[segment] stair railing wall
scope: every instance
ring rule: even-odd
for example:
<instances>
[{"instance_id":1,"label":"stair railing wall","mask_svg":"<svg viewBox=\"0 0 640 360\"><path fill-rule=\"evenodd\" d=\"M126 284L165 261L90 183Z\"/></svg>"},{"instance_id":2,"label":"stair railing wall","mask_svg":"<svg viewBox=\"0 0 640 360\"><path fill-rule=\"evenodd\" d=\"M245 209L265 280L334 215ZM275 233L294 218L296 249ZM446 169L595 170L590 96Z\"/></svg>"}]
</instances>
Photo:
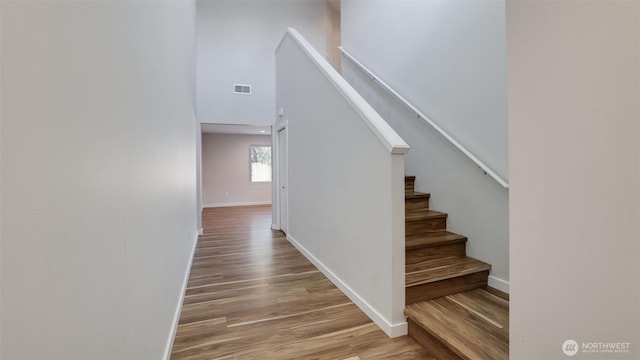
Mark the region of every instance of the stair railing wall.
<instances>
[{"instance_id":1,"label":"stair railing wall","mask_svg":"<svg viewBox=\"0 0 640 360\"><path fill-rule=\"evenodd\" d=\"M509 189L509 183L501 177L493 170L453 137L444 130L435 122L423 113L380 78L342 47L339 47L343 55L360 70L381 87L414 113L416 117L422 120L430 126L479 167L484 173L488 175L506 189Z\"/></svg>"},{"instance_id":2,"label":"stair railing wall","mask_svg":"<svg viewBox=\"0 0 640 360\"><path fill-rule=\"evenodd\" d=\"M287 207L287 238L299 250L385 332L392 337L407 334L407 325L403 312L405 298L404 289L404 155L410 147L316 50L295 29L289 29L276 50L276 107L279 119L276 128L287 126L287 154L286 195L281 198L274 196L274 205ZM274 142L278 148L278 140L274 136ZM277 169L274 176L279 176Z\"/></svg>"}]
</instances>

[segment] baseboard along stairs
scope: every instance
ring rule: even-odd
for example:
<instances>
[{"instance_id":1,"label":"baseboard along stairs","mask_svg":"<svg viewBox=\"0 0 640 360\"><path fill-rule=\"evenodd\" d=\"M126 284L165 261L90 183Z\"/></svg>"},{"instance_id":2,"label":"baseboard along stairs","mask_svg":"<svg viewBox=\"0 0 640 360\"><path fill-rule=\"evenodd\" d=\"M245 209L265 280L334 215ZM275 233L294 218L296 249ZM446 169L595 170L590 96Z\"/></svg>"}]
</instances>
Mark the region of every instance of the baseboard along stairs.
<instances>
[{"instance_id":1,"label":"baseboard along stairs","mask_svg":"<svg viewBox=\"0 0 640 360\"><path fill-rule=\"evenodd\" d=\"M508 322L509 304L508 295L487 286L487 281L491 265L466 256L466 237L446 230L447 213L429 210L429 194L415 192L415 176L406 176L405 181L406 275L406 298L405 315L407 316L409 336L419 343L437 359L466 359L471 360L508 359L509 327Z\"/></svg>"}]
</instances>

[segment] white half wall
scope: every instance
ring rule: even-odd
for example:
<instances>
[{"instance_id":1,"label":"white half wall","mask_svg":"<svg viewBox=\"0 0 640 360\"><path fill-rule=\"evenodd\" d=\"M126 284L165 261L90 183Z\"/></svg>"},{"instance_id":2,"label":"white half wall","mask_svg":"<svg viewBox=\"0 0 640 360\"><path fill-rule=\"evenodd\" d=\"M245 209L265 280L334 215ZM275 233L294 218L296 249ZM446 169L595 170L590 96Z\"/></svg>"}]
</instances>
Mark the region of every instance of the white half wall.
<instances>
[{"instance_id":1,"label":"white half wall","mask_svg":"<svg viewBox=\"0 0 640 360\"><path fill-rule=\"evenodd\" d=\"M271 204L271 182L259 183L251 183L250 178L250 145L264 145L271 146L271 135L209 134L203 132L202 141L202 153L203 207L233 206L267 204Z\"/></svg>"},{"instance_id":2,"label":"white half wall","mask_svg":"<svg viewBox=\"0 0 640 360\"><path fill-rule=\"evenodd\" d=\"M365 2L342 0L343 46L403 96L428 115L434 114L432 119L506 179L506 100L504 32L504 2L428 1L393 2L389 1ZM467 254L492 265L488 285L509 293L509 192L481 170L466 156L350 62L343 58L342 73L347 80L412 148L405 158L405 174L416 176L416 190L431 193L430 208L450 214L447 220L448 230L468 236ZM482 45L482 56L461 57L478 49ZM378 26L386 22L390 26Z\"/></svg>"},{"instance_id":3,"label":"white half wall","mask_svg":"<svg viewBox=\"0 0 640 360\"><path fill-rule=\"evenodd\" d=\"M507 23L509 71L509 124L511 184L510 201L511 235L510 357L514 359L567 359L562 344L569 339L576 341L578 353L570 359L636 359L640 358L640 97L640 4L636 1L581 1L571 2L507 1ZM627 343L629 351L600 352L597 343ZM597 351L591 353L583 352L583 343Z\"/></svg>"},{"instance_id":4,"label":"white half wall","mask_svg":"<svg viewBox=\"0 0 640 360\"><path fill-rule=\"evenodd\" d=\"M1 50L1 208L0 358L38 360L61 359L164 359L169 351L180 308L190 257L197 236L196 221L195 3L190 1L151 2L129 1L4 1L0 4Z\"/></svg>"},{"instance_id":5,"label":"white half wall","mask_svg":"<svg viewBox=\"0 0 640 360\"><path fill-rule=\"evenodd\" d=\"M283 122L287 123L288 139L288 239L390 336L406 335L407 327L403 313L404 303L404 170L403 155L409 148L318 53L289 33L282 41L277 51L277 104L283 111Z\"/></svg>"},{"instance_id":6,"label":"white half wall","mask_svg":"<svg viewBox=\"0 0 640 360\"><path fill-rule=\"evenodd\" d=\"M197 86L197 116L201 123L272 125L275 121L275 60L273 52L288 27L295 27L305 34L311 43L318 49L325 49L325 1L251 0L198 0L197 5L197 17L198 21L197 44L198 73ZM233 93L233 84L252 84L252 95L238 95Z\"/></svg>"}]
</instances>

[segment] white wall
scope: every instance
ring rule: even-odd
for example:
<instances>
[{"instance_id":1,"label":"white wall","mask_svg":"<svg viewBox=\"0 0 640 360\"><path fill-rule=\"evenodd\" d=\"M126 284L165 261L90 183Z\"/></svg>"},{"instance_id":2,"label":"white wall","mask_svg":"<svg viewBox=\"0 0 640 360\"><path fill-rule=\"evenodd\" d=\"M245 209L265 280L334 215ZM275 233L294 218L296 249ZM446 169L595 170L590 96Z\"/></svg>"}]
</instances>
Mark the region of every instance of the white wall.
<instances>
[{"instance_id":1,"label":"white wall","mask_svg":"<svg viewBox=\"0 0 640 360\"><path fill-rule=\"evenodd\" d=\"M325 1L250 0L246 1L228 0L200 0L197 4L198 30L198 76L197 111L199 122L207 123L269 125L275 122L275 63L274 50L288 27L295 27L305 35L317 49L325 49ZM232 94L234 83L251 84L253 93L249 96Z\"/></svg>"},{"instance_id":2,"label":"white wall","mask_svg":"<svg viewBox=\"0 0 640 360\"><path fill-rule=\"evenodd\" d=\"M322 60L323 70L317 67L292 37L287 36L280 45L277 54L277 105L285 110L283 120L288 122L288 238L293 243L390 336L406 334L406 322L403 314L404 302L404 209L403 205L404 181L403 154L407 146L349 86L316 51L317 59ZM341 88L353 94L354 102L344 97ZM341 82L329 80L327 74L331 74ZM298 91L303 86L309 91ZM378 119L375 123L366 119Z\"/></svg>"},{"instance_id":3,"label":"white wall","mask_svg":"<svg viewBox=\"0 0 640 360\"><path fill-rule=\"evenodd\" d=\"M263 183L250 183L250 171L249 154L251 145L271 145L271 135L265 135L209 134L205 133L202 138L202 167L203 189L203 207L267 204L271 203L271 182Z\"/></svg>"},{"instance_id":4,"label":"white wall","mask_svg":"<svg viewBox=\"0 0 640 360\"><path fill-rule=\"evenodd\" d=\"M342 45L352 54L466 147L504 178L508 177L507 141L505 28L504 1L396 1L390 0L372 1L342 0L341 5L342 29Z\"/></svg>"},{"instance_id":5,"label":"white wall","mask_svg":"<svg viewBox=\"0 0 640 360\"><path fill-rule=\"evenodd\" d=\"M578 353L573 359L640 359L640 263L639 259L640 219L640 59L640 8L638 2L533 2L509 1L507 5L507 21L509 72L509 100L511 256L511 270L510 357L516 359L567 359L560 348L565 340L572 339L580 344L594 342L630 342L631 353Z\"/></svg>"},{"instance_id":6,"label":"white wall","mask_svg":"<svg viewBox=\"0 0 640 360\"><path fill-rule=\"evenodd\" d=\"M173 2L21 2L3 1L0 8L2 61L1 68L2 213L1 246L1 359L162 359L168 347L196 234L195 97L195 3L189 1Z\"/></svg>"},{"instance_id":7,"label":"white wall","mask_svg":"<svg viewBox=\"0 0 640 360\"><path fill-rule=\"evenodd\" d=\"M504 178L507 174L505 49L504 38L504 2L423 1L395 2L387 1L365 2L342 0L342 36L344 48L440 125ZM467 254L492 264L489 285L509 293L509 275L508 192L478 168L459 151L348 61L343 59L342 73L345 77L412 148L405 158L406 174L416 176L416 190L431 193L431 209L449 213L448 229L468 236Z\"/></svg>"}]
</instances>

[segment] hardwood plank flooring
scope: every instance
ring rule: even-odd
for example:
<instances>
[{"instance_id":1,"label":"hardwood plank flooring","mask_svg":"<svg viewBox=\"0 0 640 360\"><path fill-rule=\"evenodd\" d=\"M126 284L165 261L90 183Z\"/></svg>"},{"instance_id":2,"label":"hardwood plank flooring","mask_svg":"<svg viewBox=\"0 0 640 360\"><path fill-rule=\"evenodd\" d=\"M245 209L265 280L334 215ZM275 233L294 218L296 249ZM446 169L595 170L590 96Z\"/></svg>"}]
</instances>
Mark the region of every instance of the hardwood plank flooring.
<instances>
[{"instance_id":1,"label":"hardwood plank flooring","mask_svg":"<svg viewBox=\"0 0 640 360\"><path fill-rule=\"evenodd\" d=\"M206 208L203 214L204 235L199 238L171 357L175 360L252 359L343 359L353 360L376 359L434 359L421 346L407 336L390 339L319 271L290 244L281 232L271 230L271 206L251 206L227 208Z\"/></svg>"},{"instance_id":2,"label":"hardwood plank flooring","mask_svg":"<svg viewBox=\"0 0 640 360\"><path fill-rule=\"evenodd\" d=\"M424 329L431 336L446 344L462 359L508 359L509 329L509 304L507 300L484 289L480 288L469 291L450 295L432 300L409 305L405 308L405 312L411 320L425 325L429 329Z\"/></svg>"}]
</instances>

